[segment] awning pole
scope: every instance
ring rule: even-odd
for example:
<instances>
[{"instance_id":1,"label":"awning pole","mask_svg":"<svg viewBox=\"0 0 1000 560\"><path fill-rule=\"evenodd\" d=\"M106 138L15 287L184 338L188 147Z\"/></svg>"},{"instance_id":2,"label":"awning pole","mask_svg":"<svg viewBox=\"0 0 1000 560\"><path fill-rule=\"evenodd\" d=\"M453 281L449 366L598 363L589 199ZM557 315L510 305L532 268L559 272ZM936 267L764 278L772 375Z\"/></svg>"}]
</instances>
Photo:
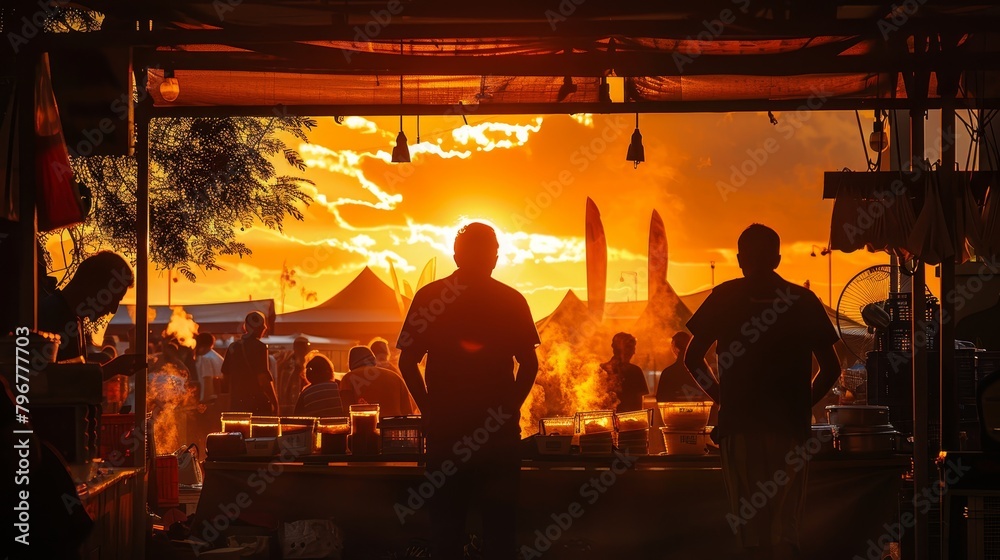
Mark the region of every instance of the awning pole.
<instances>
[{"instance_id":1,"label":"awning pole","mask_svg":"<svg viewBox=\"0 0 1000 560\"><path fill-rule=\"evenodd\" d=\"M135 352L147 361L148 335L149 284L148 279L149 247L149 151L148 134L150 122L148 107L150 103L149 98L145 93L146 69L143 65L136 73L136 83L139 89L138 103L135 108L135 156L137 165L136 214L136 273ZM153 438L153 433L147 433L146 416L147 370L143 369L135 374L134 408L135 414L135 433L143 434L141 450L135 457L135 467L145 469L147 464L148 444ZM147 491L144 474L141 470L133 503L134 527L134 558L144 558L146 538L146 501Z\"/></svg>"},{"instance_id":2,"label":"awning pole","mask_svg":"<svg viewBox=\"0 0 1000 560\"><path fill-rule=\"evenodd\" d=\"M928 387L927 354L926 344L919 344L912 344L913 406L913 442L914 496L929 488L928 396ZM925 271L922 261L916 268L911 280L911 341L923 340L924 317L926 308L925 293ZM924 110L915 110L910 112L911 126L911 170L923 169L924 151ZM921 508L915 506L914 549L914 560L928 560L929 531L928 513Z\"/></svg>"}]
</instances>

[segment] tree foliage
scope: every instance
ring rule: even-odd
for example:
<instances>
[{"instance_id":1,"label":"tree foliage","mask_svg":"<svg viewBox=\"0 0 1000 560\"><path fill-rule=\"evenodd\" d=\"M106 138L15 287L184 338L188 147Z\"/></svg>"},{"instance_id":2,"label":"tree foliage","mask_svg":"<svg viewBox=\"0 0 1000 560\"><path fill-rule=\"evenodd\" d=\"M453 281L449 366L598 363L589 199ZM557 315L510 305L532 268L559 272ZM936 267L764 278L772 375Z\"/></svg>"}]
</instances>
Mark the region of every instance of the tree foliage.
<instances>
[{"instance_id":1,"label":"tree foliage","mask_svg":"<svg viewBox=\"0 0 1000 560\"><path fill-rule=\"evenodd\" d=\"M281 231L286 217L303 220L302 205L308 205L312 199L300 189L307 179L279 173L271 159L277 155L298 171L305 171L305 163L297 152L285 144L281 137L290 135L296 140L307 141L307 133L316 126L316 120L299 117L278 117L268 118L231 117L227 118L174 118L152 120L149 132L150 159L150 259L159 269L174 269L191 281L196 279L195 270L221 269L217 262L218 255L250 255L252 249L237 239L236 229L244 230L258 224ZM137 164L133 157L84 157L72 161L76 177L92 190L93 208L86 222L73 230L74 248L71 258L74 264L98 250L110 249L121 253L135 263Z\"/></svg>"}]
</instances>

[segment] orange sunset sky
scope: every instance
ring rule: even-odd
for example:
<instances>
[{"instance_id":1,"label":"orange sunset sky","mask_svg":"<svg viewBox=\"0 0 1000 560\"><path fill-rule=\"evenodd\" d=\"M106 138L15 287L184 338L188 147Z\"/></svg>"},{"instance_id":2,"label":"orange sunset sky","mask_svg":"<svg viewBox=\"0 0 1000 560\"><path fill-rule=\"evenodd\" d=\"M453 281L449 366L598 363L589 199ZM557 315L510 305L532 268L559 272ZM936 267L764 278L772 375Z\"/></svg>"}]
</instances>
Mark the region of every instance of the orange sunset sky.
<instances>
[{"instance_id":1,"label":"orange sunset sky","mask_svg":"<svg viewBox=\"0 0 1000 560\"><path fill-rule=\"evenodd\" d=\"M250 258L220 257L224 271L201 271L195 284L183 279L173 283L172 304L184 304L274 298L280 314L279 279L283 260L296 271L299 285L289 290L283 307L286 312L318 304L336 293L367 265L391 285L387 262L391 258L401 279L415 286L423 265L437 256L438 278L454 270L450 247L457 227L468 220L487 220L501 232L501 259L494 276L524 293L537 320L550 313L569 288L585 299L584 207L587 196L594 199L602 214L609 247L608 300L645 299L647 235L651 211L657 209L666 224L669 246L669 281L681 295L711 287L710 261L715 261L715 283L739 276L734 246L739 233L753 221L773 226L781 235L783 260L778 272L796 284L810 280L813 291L828 304L827 259L809 256L813 245L828 244L832 201L822 199L822 172L847 168L862 172L866 166L854 112L776 113L777 127L762 113L642 115L639 119L647 160L636 169L624 158L634 126L634 115L557 115L501 117L471 113L465 126L460 116L421 117L418 145L415 116L403 120L413 160L411 164L389 164L391 148L398 130L399 117L372 118L348 117L343 124L322 117L308 144L293 143L309 165L303 176L316 183L304 188L314 199L301 222L288 220L282 233L259 226L238 234L254 250ZM834 302L848 279L866 266L888 262L886 255L861 252L832 255ZM168 280L165 271L151 271L151 303L166 304ZM873 119L870 112L861 114L866 139ZM317 294L316 301L305 301L300 287ZM928 124L928 153L934 150L932 124ZM278 162L279 172L295 174L285 163ZM773 151L761 159L768 141ZM637 291L629 274L637 273Z\"/></svg>"}]
</instances>

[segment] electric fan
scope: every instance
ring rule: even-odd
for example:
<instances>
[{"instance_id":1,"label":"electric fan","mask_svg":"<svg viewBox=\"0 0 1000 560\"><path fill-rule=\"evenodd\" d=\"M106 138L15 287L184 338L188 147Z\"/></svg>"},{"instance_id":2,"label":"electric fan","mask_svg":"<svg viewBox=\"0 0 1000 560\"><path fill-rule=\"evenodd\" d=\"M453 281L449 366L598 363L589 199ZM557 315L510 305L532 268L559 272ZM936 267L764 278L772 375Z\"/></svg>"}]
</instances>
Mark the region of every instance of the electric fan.
<instances>
[{"instance_id":1,"label":"electric fan","mask_svg":"<svg viewBox=\"0 0 1000 560\"><path fill-rule=\"evenodd\" d=\"M844 287L837 304L837 327L840 338L851 353L863 363L866 359L867 353L876 349L877 335L889 326L891 319L889 306L891 278L891 267L887 265L876 265L863 270L854 276ZM925 285L925 294L930 299L933 295Z\"/></svg>"}]
</instances>

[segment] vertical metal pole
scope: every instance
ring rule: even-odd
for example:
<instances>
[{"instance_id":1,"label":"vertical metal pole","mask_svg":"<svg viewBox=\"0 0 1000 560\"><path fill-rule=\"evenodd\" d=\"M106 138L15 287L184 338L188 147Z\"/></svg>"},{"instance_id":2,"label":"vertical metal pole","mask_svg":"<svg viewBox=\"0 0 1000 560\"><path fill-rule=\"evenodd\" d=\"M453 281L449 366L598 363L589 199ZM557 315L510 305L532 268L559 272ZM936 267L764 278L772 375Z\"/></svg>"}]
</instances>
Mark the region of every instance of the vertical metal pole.
<instances>
[{"instance_id":1,"label":"vertical metal pole","mask_svg":"<svg viewBox=\"0 0 1000 560\"><path fill-rule=\"evenodd\" d=\"M941 450L959 451L959 435L957 389L954 343L956 319L954 297L948 297L955 293L956 284L955 265L962 255L956 255L952 258L945 258L941 264L940 333L940 399L939 408L941 432ZM955 112L953 99L947 99L941 111L941 166L949 176L954 174L956 156L955 133ZM944 214L949 223L954 223L956 212L956 201L954 189L960 187L957 182L950 180L942 180L941 196Z\"/></svg>"},{"instance_id":2,"label":"vertical metal pole","mask_svg":"<svg viewBox=\"0 0 1000 560\"><path fill-rule=\"evenodd\" d=\"M36 175L35 84L39 55L32 49L18 57L16 89L16 114L18 150L18 220L19 270L18 279L19 285L18 326L27 327L34 331L37 327L37 300L38 296L36 222L37 179Z\"/></svg>"},{"instance_id":3,"label":"vertical metal pole","mask_svg":"<svg viewBox=\"0 0 1000 560\"><path fill-rule=\"evenodd\" d=\"M828 247L826 248L828 260L828 297L830 301L830 307L835 309L835 303L832 297L832 257L833 253L831 248Z\"/></svg>"},{"instance_id":4,"label":"vertical metal pole","mask_svg":"<svg viewBox=\"0 0 1000 560\"><path fill-rule=\"evenodd\" d=\"M912 347L914 453L913 457L915 494L918 495L929 487L928 397L927 345L914 345ZM915 341L923 338L924 317L926 304L925 297L925 275L924 266L921 262L911 278L911 340ZM924 146L923 110L914 109L910 111L911 131L911 167L913 171L920 171L925 178L927 170L923 168ZM915 511L914 546L914 560L928 560L928 534L929 526L927 512L916 506ZM918 184L917 188L922 190L922 185Z\"/></svg>"},{"instance_id":5,"label":"vertical metal pole","mask_svg":"<svg viewBox=\"0 0 1000 560\"><path fill-rule=\"evenodd\" d=\"M146 67L142 64L137 66L136 78L139 102L135 109L135 154L137 166L136 215L136 296L135 331L136 351L144 360L148 359L148 326L149 284L148 280L149 246L149 152L148 133L150 122L149 106L151 101L146 93ZM135 374L135 405L136 433L145 434L140 453L136 454L136 468L145 469L147 464L147 442L154 437L151 429L147 434L146 415L147 371L143 369ZM147 490L143 474L140 474L134 501L134 518L135 558L144 557L146 534L146 501Z\"/></svg>"},{"instance_id":6,"label":"vertical metal pole","mask_svg":"<svg viewBox=\"0 0 1000 560\"><path fill-rule=\"evenodd\" d=\"M909 111L898 110L889 112L891 121L889 130L890 144L888 152L891 171L909 170L911 156L909 148L910 132ZM899 259L894 255L890 255L890 293L904 292L909 288L901 282L899 270Z\"/></svg>"}]
</instances>

